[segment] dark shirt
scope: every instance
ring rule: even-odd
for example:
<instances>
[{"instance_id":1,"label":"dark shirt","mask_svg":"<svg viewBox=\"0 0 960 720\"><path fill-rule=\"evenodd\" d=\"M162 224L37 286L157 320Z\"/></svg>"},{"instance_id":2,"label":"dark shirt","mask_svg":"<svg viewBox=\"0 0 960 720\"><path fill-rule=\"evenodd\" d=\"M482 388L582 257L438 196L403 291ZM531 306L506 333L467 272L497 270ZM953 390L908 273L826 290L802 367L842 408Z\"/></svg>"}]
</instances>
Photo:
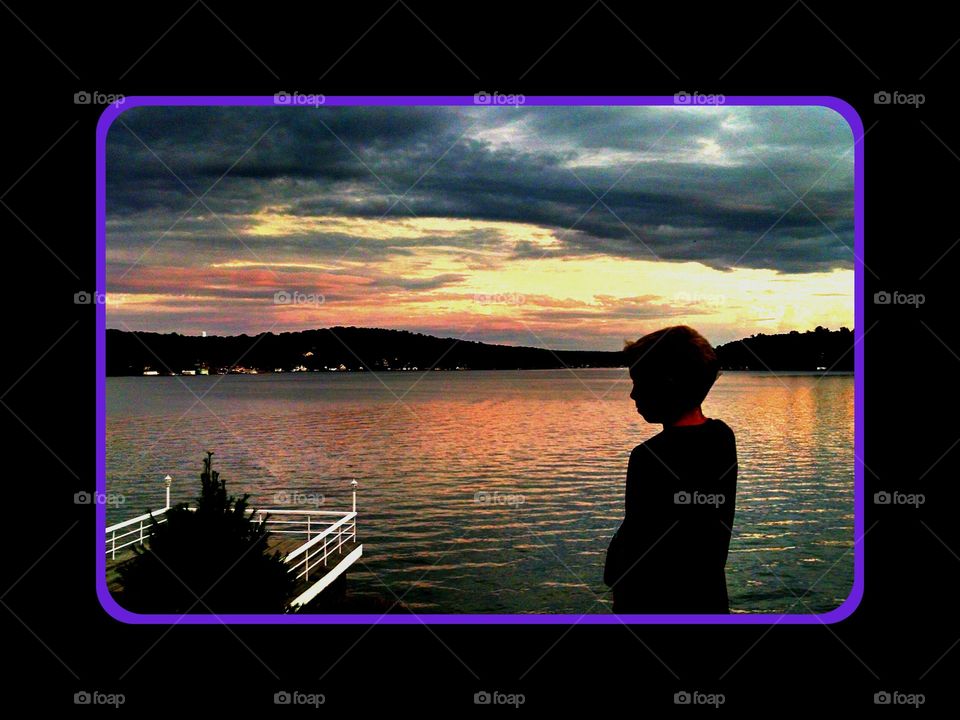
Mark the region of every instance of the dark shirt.
<instances>
[{"instance_id":1,"label":"dark shirt","mask_svg":"<svg viewBox=\"0 0 960 720\"><path fill-rule=\"evenodd\" d=\"M731 429L721 420L708 419L704 424L670 427L634 448L629 459L625 496L625 517L608 550L603 580L613 589L613 611L619 613L729 613L725 568L734 517L737 474L738 470L735 438Z\"/></svg>"}]
</instances>

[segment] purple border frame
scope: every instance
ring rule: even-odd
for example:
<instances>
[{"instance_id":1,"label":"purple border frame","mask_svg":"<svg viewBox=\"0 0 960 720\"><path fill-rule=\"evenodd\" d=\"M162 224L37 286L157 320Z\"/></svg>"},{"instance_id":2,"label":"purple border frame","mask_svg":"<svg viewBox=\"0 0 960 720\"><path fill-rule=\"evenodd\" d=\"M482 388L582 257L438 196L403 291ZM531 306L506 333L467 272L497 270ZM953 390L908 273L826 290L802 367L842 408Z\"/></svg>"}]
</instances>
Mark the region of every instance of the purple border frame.
<instances>
[{"instance_id":1,"label":"purple border frame","mask_svg":"<svg viewBox=\"0 0 960 720\"><path fill-rule=\"evenodd\" d=\"M855 364L854 583L850 594L840 606L823 614L668 614L656 615L624 614L386 614L290 614L187 614L135 614L121 607L110 594L106 581L105 535L106 508L104 503L96 503L96 594L104 610L115 619L130 624L348 624L380 624L397 625L420 624L568 624L603 625L627 623L644 624L721 624L725 625L822 624L839 622L849 617L859 605L863 595L865 555L863 541L865 520L864 455L864 266L864 171L863 124L856 110L844 100L830 96L726 96L723 105L744 106L823 106L840 114L850 126L854 140ZM106 139L113 122L126 110L148 106L276 106L273 96L135 96L126 98L122 105L109 105L101 115L96 130L96 292L106 292ZM106 305L98 302L96 309L96 491L106 493L106 406L105 349ZM475 106L473 96L330 96L324 98L324 106L384 106ZM673 96L528 96L523 104L535 106L585 106L589 105L654 106L675 105Z\"/></svg>"}]
</instances>

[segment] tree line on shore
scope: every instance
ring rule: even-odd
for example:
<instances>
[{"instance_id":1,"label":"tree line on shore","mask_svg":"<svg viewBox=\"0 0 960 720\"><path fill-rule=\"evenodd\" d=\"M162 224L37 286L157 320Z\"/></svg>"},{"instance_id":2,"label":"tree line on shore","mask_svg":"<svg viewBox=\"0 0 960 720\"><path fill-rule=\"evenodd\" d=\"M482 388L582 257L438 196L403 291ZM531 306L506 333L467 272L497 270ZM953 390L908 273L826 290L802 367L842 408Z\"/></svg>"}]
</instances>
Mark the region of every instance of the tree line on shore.
<instances>
[{"instance_id":1,"label":"tree line on shore","mask_svg":"<svg viewBox=\"0 0 960 720\"><path fill-rule=\"evenodd\" d=\"M437 370L550 369L593 367L623 367L627 364L621 351L553 350L544 348L502 345L439 337L406 331L375 328L337 327L304 331L230 336L200 336L106 330L106 374L110 376L153 374L164 375L199 372L220 373L254 369L258 372L332 370ZM853 371L854 332L844 327L835 332L819 326L813 331L755 335L715 347L723 370L816 370Z\"/></svg>"}]
</instances>

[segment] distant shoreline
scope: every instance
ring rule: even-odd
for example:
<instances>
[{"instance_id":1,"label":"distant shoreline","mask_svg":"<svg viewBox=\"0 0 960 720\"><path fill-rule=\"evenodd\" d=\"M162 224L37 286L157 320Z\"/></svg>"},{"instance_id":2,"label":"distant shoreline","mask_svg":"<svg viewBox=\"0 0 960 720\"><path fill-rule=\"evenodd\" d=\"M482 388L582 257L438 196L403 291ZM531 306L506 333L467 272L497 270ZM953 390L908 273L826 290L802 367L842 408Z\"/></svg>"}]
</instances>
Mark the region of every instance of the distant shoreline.
<instances>
[{"instance_id":1,"label":"distant shoreline","mask_svg":"<svg viewBox=\"0 0 960 720\"><path fill-rule=\"evenodd\" d=\"M279 375L348 374L358 375L368 373L381 374L386 372L400 374L419 374L433 370L427 369L405 370L399 369L355 370L342 370L288 371L259 371L255 373L234 372L208 373L203 375L176 373L169 374L165 373L146 375L127 374L107 375L107 377L143 377L147 378L170 377L250 376L254 377ZM749 373L771 375L787 373L801 373L811 375L842 376L855 376L855 370L812 370L808 368L779 368L775 370L736 368L721 368L721 373ZM560 372L586 370L627 370L626 366L610 367L530 368L482 368L438 369L432 371L440 372L534 372L553 371Z\"/></svg>"},{"instance_id":2,"label":"distant shoreline","mask_svg":"<svg viewBox=\"0 0 960 720\"><path fill-rule=\"evenodd\" d=\"M623 351L567 350L496 344L398 330L336 326L331 328L249 336L192 336L109 329L106 333L106 376L172 376L317 372L397 372L627 368ZM827 371L853 372L854 333L845 327L835 332L819 326L811 331L768 335L761 333L715 347L722 371L818 372Z\"/></svg>"}]
</instances>

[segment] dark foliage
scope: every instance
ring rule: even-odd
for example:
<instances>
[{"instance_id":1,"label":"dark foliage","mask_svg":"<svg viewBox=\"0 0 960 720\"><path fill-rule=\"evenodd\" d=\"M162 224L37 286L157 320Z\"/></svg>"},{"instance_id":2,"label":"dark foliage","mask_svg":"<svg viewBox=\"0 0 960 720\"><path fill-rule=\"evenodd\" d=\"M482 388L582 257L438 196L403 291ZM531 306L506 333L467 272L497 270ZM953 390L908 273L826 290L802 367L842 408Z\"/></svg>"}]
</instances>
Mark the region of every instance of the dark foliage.
<instances>
[{"instance_id":1,"label":"dark foliage","mask_svg":"<svg viewBox=\"0 0 960 720\"><path fill-rule=\"evenodd\" d=\"M252 336L192 336L107 330L107 375L141 375L147 366L163 375L204 367L212 373L229 371L241 357L245 366L271 371L278 367L286 371L302 365L309 370L343 366L349 369L378 371L417 367L421 372L431 368L508 369L555 369L583 367L623 367L627 364L622 351L576 351L500 345L438 337L405 331L350 327L333 328ZM761 333L716 347L723 370L813 370L823 367L837 371L853 371L853 332L846 328L834 331L819 327L812 331L769 335Z\"/></svg>"},{"instance_id":2,"label":"dark foliage","mask_svg":"<svg viewBox=\"0 0 960 720\"><path fill-rule=\"evenodd\" d=\"M599 351L555 351L539 348L500 345L438 337L405 331L354 327L332 328L256 336L210 336L206 337L107 330L107 375L141 375L147 366L161 374L174 373L205 366L212 372L232 367L240 357L244 365L272 371L276 368L288 370L301 365L313 370L344 365L353 371L362 367L375 371L407 367L451 369L458 367L474 369L547 369L584 366L615 367L623 364L623 353Z\"/></svg>"},{"instance_id":3,"label":"dark foliage","mask_svg":"<svg viewBox=\"0 0 960 720\"><path fill-rule=\"evenodd\" d=\"M225 483L212 468L212 453L207 453L201 477L201 494L193 511L183 502L165 513L166 523L153 522L151 535L145 546L135 546L136 556L118 568L123 589L117 600L128 610L139 613L284 613L293 588L293 581L279 553L268 553L267 534L265 523L253 521L247 506L248 494L238 499L227 494Z\"/></svg>"},{"instance_id":4,"label":"dark foliage","mask_svg":"<svg viewBox=\"0 0 960 720\"><path fill-rule=\"evenodd\" d=\"M795 331L785 334L769 335L757 334L747 338L718 346L716 350L722 369L733 370L807 370L814 371L820 368L833 371L854 371L854 333L845 327L835 332L818 326L815 330L802 333Z\"/></svg>"}]
</instances>

